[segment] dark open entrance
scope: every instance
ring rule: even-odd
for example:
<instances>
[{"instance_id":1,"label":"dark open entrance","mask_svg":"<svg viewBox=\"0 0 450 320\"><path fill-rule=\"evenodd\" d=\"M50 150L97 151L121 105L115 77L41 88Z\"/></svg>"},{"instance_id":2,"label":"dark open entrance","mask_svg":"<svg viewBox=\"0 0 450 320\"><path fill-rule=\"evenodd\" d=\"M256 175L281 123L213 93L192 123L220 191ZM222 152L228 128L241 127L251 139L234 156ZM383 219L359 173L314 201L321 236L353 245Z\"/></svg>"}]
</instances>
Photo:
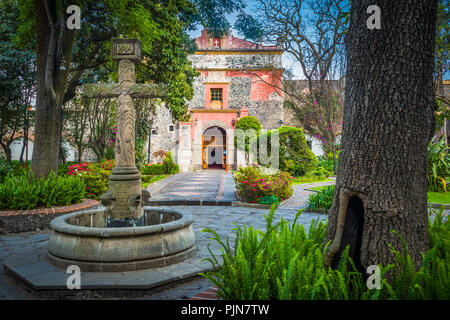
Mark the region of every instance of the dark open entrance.
<instances>
[{"instance_id":1,"label":"dark open entrance","mask_svg":"<svg viewBox=\"0 0 450 320\"><path fill-rule=\"evenodd\" d=\"M338 266L341 255L347 245L349 245L349 257L353 260L358 271L365 275L365 270L361 263L361 249L364 219L364 210L363 201L354 195L349 201L342 238L339 250L333 259L333 267L335 268Z\"/></svg>"},{"instance_id":2,"label":"dark open entrance","mask_svg":"<svg viewBox=\"0 0 450 320\"><path fill-rule=\"evenodd\" d=\"M202 167L205 169L225 169L227 161L226 160L226 133L224 129L216 126L209 128L205 130L203 134L202 145Z\"/></svg>"}]
</instances>

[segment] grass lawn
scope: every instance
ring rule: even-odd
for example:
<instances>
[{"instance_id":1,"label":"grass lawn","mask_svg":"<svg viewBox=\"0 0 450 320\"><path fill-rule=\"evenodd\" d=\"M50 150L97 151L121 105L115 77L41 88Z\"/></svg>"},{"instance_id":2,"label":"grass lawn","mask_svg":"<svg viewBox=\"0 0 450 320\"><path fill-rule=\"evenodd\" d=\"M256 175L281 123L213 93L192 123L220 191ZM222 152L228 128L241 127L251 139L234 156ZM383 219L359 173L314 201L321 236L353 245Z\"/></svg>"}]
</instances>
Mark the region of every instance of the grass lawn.
<instances>
[{"instance_id":1,"label":"grass lawn","mask_svg":"<svg viewBox=\"0 0 450 320\"><path fill-rule=\"evenodd\" d=\"M318 186L320 187L316 187L308 188L309 189L315 190L319 191L325 187L326 186Z\"/></svg>"},{"instance_id":2,"label":"grass lawn","mask_svg":"<svg viewBox=\"0 0 450 320\"><path fill-rule=\"evenodd\" d=\"M155 182L163 179L171 175L169 174L164 174L162 175L155 175L151 176L150 180L145 181L147 182L142 182L142 187L144 188L151 184Z\"/></svg>"},{"instance_id":3,"label":"grass lawn","mask_svg":"<svg viewBox=\"0 0 450 320\"><path fill-rule=\"evenodd\" d=\"M450 192L428 192L428 202L434 203L449 204L450 204ZM319 191L324 188L324 186L320 186L318 187L313 187L308 189L310 189Z\"/></svg>"},{"instance_id":4,"label":"grass lawn","mask_svg":"<svg viewBox=\"0 0 450 320\"><path fill-rule=\"evenodd\" d=\"M449 204L450 204L450 192L428 192L428 202L434 203Z\"/></svg>"},{"instance_id":5,"label":"grass lawn","mask_svg":"<svg viewBox=\"0 0 450 320\"><path fill-rule=\"evenodd\" d=\"M331 182L336 181L328 178L321 179L317 179L315 180L310 177L297 177L293 180L292 184L294 185L299 184L303 184L321 182Z\"/></svg>"}]
</instances>

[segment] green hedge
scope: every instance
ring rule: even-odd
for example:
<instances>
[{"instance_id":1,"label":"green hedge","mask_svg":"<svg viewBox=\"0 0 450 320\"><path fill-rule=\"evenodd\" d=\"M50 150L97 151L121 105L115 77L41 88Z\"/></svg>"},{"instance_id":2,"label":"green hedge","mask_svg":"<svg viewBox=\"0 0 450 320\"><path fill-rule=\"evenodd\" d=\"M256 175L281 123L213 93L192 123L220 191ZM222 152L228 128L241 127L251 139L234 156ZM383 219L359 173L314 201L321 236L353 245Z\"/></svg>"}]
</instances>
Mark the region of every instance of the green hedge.
<instances>
[{"instance_id":1,"label":"green hedge","mask_svg":"<svg viewBox=\"0 0 450 320\"><path fill-rule=\"evenodd\" d=\"M0 185L0 209L5 209L28 210L40 207L64 206L81 202L85 195L85 183L76 177L64 176L56 176L52 174L45 178L38 180L33 178L29 179L27 174L23 174L18 176L8 175L5 179L4 183Z\"/></svg>"},{"instance_id":2,"label":"green hedge","mask_svg":"<svg viewBox=\"0 0 450 320\"><path fill-rule=\"evenodd\" d=\"M172 157L172 153L169 151L166 156L163 162L164 172L164 174L175 174L179 172L179 165L174 162Z\"/></svg>"},{"instance_id":3,"label":"green hedge","mask_svg":"<svg viewBox=\"0 0 450 320\"><path fill-rule=\"evenodd\" d=\"M179 172L179 165L174 162L172 157L172 153L168 152L162 164L151 164L144 166L141 167L141 174L146 175L157 175L170 174L174 174Z\"/></svg>"},{"instance_id":4,"label":"green hedge","mask_svg":"<svg viewBox=\"0 0 450 320\"><path fill-rule=\"evenodd\" d=\"M239 142L239 146L245 146L245 151L249 152L249 137L245 137L245 134L246 131L251 129L255 130L255 134L258 135L258 134L261 129L261 125L258 119L252 116L245 116L247 117L240 118L237 122L235 128L234 146L237 147Z\"/></svg>"},{"instance_id":5,"label":"green hedge","mask_svg":"<svg viewBox=\"0 0 450 320\"><path fill-rule=\"evenodd\" d=\"M163 165L164 164L149 164L151 165L143 166L140 172L144 175L160 175L165 173L165 169Z\"/></svg>"},{"instance_id":6,"label":"green hedge","mask_svg":"<svg viewBox=\"0 0 450 320\"><path fill-rule=\"evenodd\" d=\"M258 138L258 151L260 147L259 145L260 137L267 136L268 148L269 157L273 147L271 143L271 137L273 133L278 132L279 136L279 168L282 171L286 171L295 176L301 176L305 174L316 167L317 163L317 159L314 154L308 146L303 132L301 128L289 127L284 126L280 128L262 133ZM274 149L275 153L278 150Z\"/></svg>"}]
</instances>

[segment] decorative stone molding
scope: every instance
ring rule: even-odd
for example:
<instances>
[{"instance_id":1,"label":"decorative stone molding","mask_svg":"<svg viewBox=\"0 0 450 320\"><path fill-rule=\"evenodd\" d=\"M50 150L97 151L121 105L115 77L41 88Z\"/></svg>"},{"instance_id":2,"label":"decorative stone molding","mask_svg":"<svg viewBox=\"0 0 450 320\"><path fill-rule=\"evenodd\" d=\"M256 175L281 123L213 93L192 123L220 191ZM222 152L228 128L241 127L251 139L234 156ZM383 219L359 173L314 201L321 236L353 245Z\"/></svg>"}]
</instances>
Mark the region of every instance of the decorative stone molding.
<instances>
[{"instance_id":1,"label":"decorative stone molding","mask_svg":"<svg viewBox=\"0 0 450 320\"><path fill-rule=\"evenodd\" d=\"M282 64L281 57L283 52L275 51L271 54L266 54L256 53L241 55L235 53L227 54L220 54L208 55L200 54L190 55L189 59L192 63L193 67L197 69L225 69L240 70L276 68L281 68Z\"/></svg>"}]
</instances>

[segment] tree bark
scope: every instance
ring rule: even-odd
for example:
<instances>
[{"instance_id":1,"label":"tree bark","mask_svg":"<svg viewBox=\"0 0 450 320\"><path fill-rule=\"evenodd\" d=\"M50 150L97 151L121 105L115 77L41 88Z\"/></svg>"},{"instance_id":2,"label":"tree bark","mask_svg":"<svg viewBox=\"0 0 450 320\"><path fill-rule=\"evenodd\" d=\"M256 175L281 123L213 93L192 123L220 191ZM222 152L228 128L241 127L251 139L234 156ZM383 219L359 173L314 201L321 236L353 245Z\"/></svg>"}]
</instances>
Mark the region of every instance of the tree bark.
<instances>
[{"instance_id":1,"label":"tree bark","mask_svg":"<svg viewBox=\"0 0 450 320\"><path fill-rule=\"evenodd\" d=\"M12 155L11 151L10 144L6 144L2 143L0 144L4 152L6 159L7 163L11 164L12 162Z\"/></svg>"},{"instance_id":2,"label":"tree bark","mask_svg":"<svg viewBox=\"0 0 450 320\"><path fill-rule=\"evenodd\" d=\"M57 173L58 165L62 104L67 85L74 40L74 31L65 29L65 18L60 14L58 18L56 1L52 0L43 1L35 0L36 49L36 62L37 66L36 79L36 107L35 136L31 168L36 178L44 177L53 172ZM47 12L45 6L47 5Z\"/></svg>"},{"instance_id":3,"label":"tree bark","mask_svg":"<svg viewBox=\"0 0 450 320\"><path fill-rule=\"evenodd\" d=\"M365 275L368 265L393 263L394 257L387 243L402 251L401 240L390 230L396 230L407 244L407 248L416 267L421 264L421 253L429 249L427 205L427 143L432 137L435 124L435 107L433 79L435 32L436 28L437 0L417 0L403 1L381 0L352 1L350 28L345 40L348 60L345 95L344 117L341 148L334 198L327 229L326 242L332 240L327 252L327 265L335 265L344 247L350 244L350 254L356 265ZM370 15L366 13L368 6L374 4L381 8L381 29L368 30L366 22Z\"/></svg>"}]
</instances>

